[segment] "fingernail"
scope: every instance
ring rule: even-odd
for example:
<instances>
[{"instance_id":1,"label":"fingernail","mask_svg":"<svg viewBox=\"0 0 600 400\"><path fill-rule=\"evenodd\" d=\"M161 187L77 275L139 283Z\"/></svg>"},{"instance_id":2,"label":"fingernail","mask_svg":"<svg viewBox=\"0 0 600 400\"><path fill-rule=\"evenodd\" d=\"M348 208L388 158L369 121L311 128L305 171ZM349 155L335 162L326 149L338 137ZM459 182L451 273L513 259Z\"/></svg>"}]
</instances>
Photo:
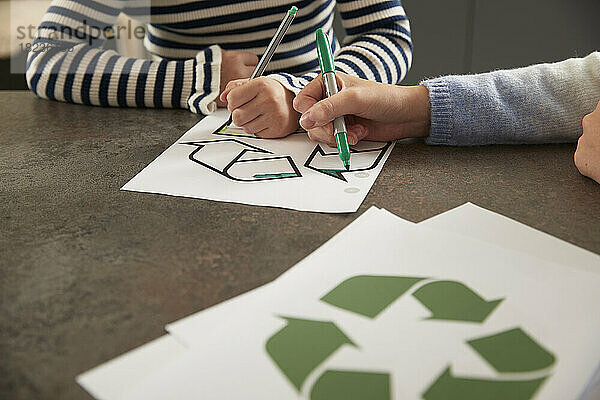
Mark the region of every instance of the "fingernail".
<instances>
[{"instance_id":1,"label":"fingernail","mask_svg":"<svg viewBox=\"0 0 600 400\"><path fill-rule=\"evenodd\" d=\"M314 127L315 123L310 117L310 111L307 112L301 116L300 121L300 125L306 130L308 130Z\"/></svg>"}]
</instances>

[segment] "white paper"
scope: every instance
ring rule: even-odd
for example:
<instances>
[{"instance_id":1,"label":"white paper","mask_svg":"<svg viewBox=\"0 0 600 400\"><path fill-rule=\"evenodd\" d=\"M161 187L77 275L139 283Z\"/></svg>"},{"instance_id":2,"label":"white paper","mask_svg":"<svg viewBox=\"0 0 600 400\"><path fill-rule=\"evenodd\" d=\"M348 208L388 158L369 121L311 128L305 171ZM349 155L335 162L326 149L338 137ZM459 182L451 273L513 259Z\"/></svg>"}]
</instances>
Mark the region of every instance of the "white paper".
<instances>
[{"instance_id":1,"label":"white paper","mask_svg":"<svg viewBox=\"0 0 600 400\"><path fill-rule=\"evenodd\" d=\"M351 170L347 173L343 168L336 149L310 141L306 134L296 133L282 139L262 139L223 132L219 130L229 117L227 110L219 110L201 121L120 189L255 205L280 207L306 211L339 213L356 211L368 193L393 148L395 143L362 142L352 147Z\"/></svg>"},{"instance_id":2,"label":"white paper","mask_svg":"<svg viewBox=\"0 0 600 400\"><path fill-rule=\"evenodd\" d=\"M547 378L535 395L535 399L563 399L578 398L593 374L600 356L600 290L600 275L572 269L458 235L398 223L397 219L380 213L355 230L347 229L343 242L323 247L279 279L256 301L237 313L222 316L228 323L197 336L194 348L129 393L127 399L192 398L228 399L235 398L308 398L311 388L326 369L363 370L390 374L393 399L418 399L449 365L454 376L490 380ZM298 392L265 351L265 343L287 323L280 316L334 322L359 347L344 345L309 374ZM346 279L364 274L371 275L420 277L431 279L417 284L373 320L332 306L319 299ZM548 368L524 374L500 374L466 344L467 340L498 333L517 326L557 358ZM504 299L483 324L426 319L432 314L412 294L429 281L456 280L473 289L487 301ZM340 263L340 254L344 255L345 262Z\"/></svg>"},{"instance_id":3,"label":"white paper","mask_svg":"<svg viewBox=\"0 0 600 400\"><path fill-rule=\"evenodd\" d=\"M504 216L470 203L460 206L421 222L419 226L429 227L436 230L457 233L491 243L510 249L527 253L544 260L567 266L592 272L600 273L600 256L550 235L513 220Z\"/></svg>"},{"instance_id":4,"label":"white paper","mask_svg":"<svg viewBox=\"0 0 600 400\"><path fill-rule=\"evenodd\" d=\"M114 400L122 398L130 390L143 382L145 378L157 372L186 351L186 347L170 335L164 335L117 358L100 365L78 376L76 380L89 394L99 400Z\"/></svg>"},{"instance_id":5,"label":"white paper","mask_svg":"<svg viewBox=\"0 0 600 400\"><path fill-rule=\"evenodd\" d=\"M579 269L596 273L600 273L600 256L504 216L493 212L471 203L470 202L421 222L419 225L438 230L457 233L489 242L507 248L527 253L539 258L561 264L567 267ZM600 359L595 377L589 383L581 400L600 400Z\"/></svg>"}]
</instances>

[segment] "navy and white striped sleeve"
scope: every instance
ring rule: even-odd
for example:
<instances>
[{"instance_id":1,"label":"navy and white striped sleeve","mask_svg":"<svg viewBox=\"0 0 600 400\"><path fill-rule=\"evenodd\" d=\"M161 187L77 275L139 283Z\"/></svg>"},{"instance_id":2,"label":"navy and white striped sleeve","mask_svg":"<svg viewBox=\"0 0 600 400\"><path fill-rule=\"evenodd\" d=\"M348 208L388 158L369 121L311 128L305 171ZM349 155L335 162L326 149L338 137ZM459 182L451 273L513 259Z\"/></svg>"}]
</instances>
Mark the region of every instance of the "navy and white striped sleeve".
<instances>
[{"instance_id":1,"label":"navy and white striped sleeve","mask_svg":"<svg viewBox=\"0 0 600 400\"><path fill-rule=\"evenodd\" d=\"M219 46L212 46L199 53L195 58L178 61L152 61L125 57L111 50L102 50L106 34L112 27L126 2L122 0L54 0L40 23L32 48L40 51L30 52L27 62L26 79L29 87L38 97L74 103L105 106L173 108L186 108L196 113L207 114L215 110L214 100L218 94L219 79L210 75L219 72L221 55Z\"/></svg>"},{"instance_id":2,"label":"navy and white striped sleeve","mask_svg":"<svg viewBox=\"0 0 600 400\"><path fill-rule=\"evenodd\" d=\"M338 49L334 48L336 69L348 74L375 81L392 84L398 84L404 79L412 63L412 42L409 21L400 0L338 0L337 3L347 35L344 40L342 47ZM291 91L297 93L311 80L318 75L318 70L297 77L290 74L281 73L271 75Z\"/></svg>"}]
</instances>

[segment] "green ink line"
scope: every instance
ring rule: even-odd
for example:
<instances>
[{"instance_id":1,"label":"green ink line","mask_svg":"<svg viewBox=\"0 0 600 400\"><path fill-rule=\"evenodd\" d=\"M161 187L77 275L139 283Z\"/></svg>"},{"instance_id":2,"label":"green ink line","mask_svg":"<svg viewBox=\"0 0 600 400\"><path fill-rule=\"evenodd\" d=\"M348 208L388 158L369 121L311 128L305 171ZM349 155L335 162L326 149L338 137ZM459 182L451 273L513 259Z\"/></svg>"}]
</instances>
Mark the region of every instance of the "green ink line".
<instances>
[{"instance_id":1,"label":"green ink line","mask_svg":"<svg viewBox=\"0 0 600 400\"><path fill-rule=\"evenodd\" d=\"M269 179L280 178L295 177L298 175L295 173L281 173L277 174L257 174L253 175L254 178L261 179Z\"/></svg>"},{"instance_id":2,"label":"green ink line","mask_svg":"<svg viewBox=\"0 0 600 400\"><path fill-rule=\"evenodd\" d=\"M342 174L340 173L345 172L345 171L333 169L320 169L320 171L326 174L333 176L337 178L341 178L342 176Z\"/></svg>"}]
</instances>

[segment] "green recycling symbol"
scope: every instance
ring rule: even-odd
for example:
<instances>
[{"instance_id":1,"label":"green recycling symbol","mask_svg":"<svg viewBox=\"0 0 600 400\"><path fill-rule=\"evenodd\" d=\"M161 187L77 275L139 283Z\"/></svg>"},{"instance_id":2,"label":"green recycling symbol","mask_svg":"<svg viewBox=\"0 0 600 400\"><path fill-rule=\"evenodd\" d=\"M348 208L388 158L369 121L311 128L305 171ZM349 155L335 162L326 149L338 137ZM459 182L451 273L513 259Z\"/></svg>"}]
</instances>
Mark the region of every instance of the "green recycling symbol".
<instances>
[{"instance_id":1,"label":"green recycling symbol","mask_svg":"<svg viewBox=\"0 0 600 400\"><path fill-rule=\"evenodd\" d=\"M447 366L432 384L422 392L422 398L426 400L455 399L468 400L495 399L530 400L550 374L531 380L531 372L549 369L555 362L555 356L539 344L521 328L515 327L489 336L473 338L466 343L499 373L511 373L511 379L483 379L457 376L453 374L451 366ZM373 319L418 283L425 283L412 293L413 297L431 312L431 319L482 324L504 299L487 301L461 282L413 277L360 275L347 279L322 297L321 301L335 307ZM344 345L356 345L334 322L283 317L287 324L266 341L266 352L299 393L308 375ZM310 400L391 400L390 374L365 371L327 370L318 377L310 391ZM522 379L515 379L515 374L525 374Z\"/></svg>"}]
</instances>

